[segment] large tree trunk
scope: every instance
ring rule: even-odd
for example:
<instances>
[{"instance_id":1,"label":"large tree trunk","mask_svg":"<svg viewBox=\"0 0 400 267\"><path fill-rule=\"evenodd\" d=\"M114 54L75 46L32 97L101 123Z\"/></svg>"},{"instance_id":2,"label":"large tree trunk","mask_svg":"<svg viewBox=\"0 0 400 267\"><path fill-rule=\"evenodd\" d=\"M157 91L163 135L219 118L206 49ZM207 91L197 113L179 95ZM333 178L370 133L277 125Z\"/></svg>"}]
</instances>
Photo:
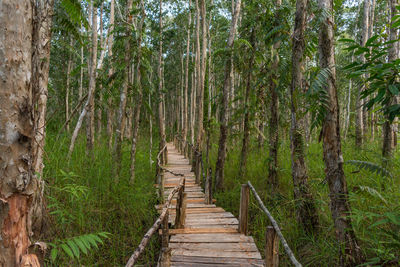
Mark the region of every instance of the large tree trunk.
<instances>
[{"instance_id":1,"label":"large tree trunk","mask_svg":"<svg viewBox=\"0 0 400 267\"><path fill-rule=\"evenodd\" d=\"M297 220L307 232L314 232L318 224L318 216L313 197L308 182L308 176L306 167L304 146L303 129L304 124L301 123L301 116L299 106L299 97L303 91L304 50L305 46L304 33L306 25L307 5L307 0L297 0L296 7L295 21L293 37L292 58L292 82L290 90L291 102L291 125L290 132L291 148L292 174L294 189L294 195L296 211L296 216Z\"/></svg>"},{"instance_id":2,"label":"large tree trunk","mask_svg":"<svg viewBox=\"0 0 400 267\"><path fill-rule=\"evenodd\" d=\"M135 167L136 157L137 143L139 126L140 118L140 112L142 104L143 95L142 91L141 76L141 63L142 51L141 47L142 45L143 27L145 16L145 12L143 0L141 0L140 4L142 9L141 20L138 29L137 51L136 66L136 78L135 80L137 92L137 99L135 108L134 113L134 126L132 135L131 158L130 175L131 173L130 182L133 185L135 177Z\"/></svg>"},{"instance_id":3,"label":"large tree trunk","mask_svg":"<svg viewBox=\"0 0 400 267\"><path fill-rule=\"evenodd\" d=\"M278 79L279 59L279 55L280 41L273 44L272 50L273 62L272 60L271 72L269 82L269 89L271 97L270 111L269 132L269 155L268 176L268 180L269 184L270 192L274 192L275 189L278 185L278 159L279 137L279 101L276 82ZM276 0L276 7L279 7L281 4L281 0ZM277 12L276 17L276 24L279 20L279 15Z\"/></svg>"},{"instance_id":4,"label":"large tree trunk","mask_svg":"<svg viewBox=\"0 0 400 267\"><path fill-rule=\"evenodd\" d=\"M321 24L320 29L319 42L320 64L321 69L329 68L330 72L330 76L327 82L326 90L328 98L327 111L322 128L323 154L325 166L326 179L328 183L330 192L330 205L337 239L339 247L339 266L353 266L360 263L362 255L355 236L350 217L351 213L347 187L343 167L344 162L341 147L339 116L339 108L336 87L336 76L334 52L334 20L332 15L329 15ZM333 0L318 0L319 7L326 10L328 15L333 13Z\"/></svg>"},{"instance_id":5,"label":"large tree trunk","mask_svg":"<svg viewBox=\"0 0 400 267\"><path fill-rule=\"evenodd\" d=\"M125 115L126 109L127 95L129 83L130 52L130 42L131 30L132 18L131 13L133 2L133 0L128 0L127 5L126 19L128 23L126 27L125 35L125 55L124 59L125 63L125 72L123 85L120 92L120 101L117 120L117 127L115 137L114 150L113 148L114 165L115 163L114 172L115 182L118 182L121 167L122 151L121 152L126 121L126 117Z\"/></svg>"},{"instance_id":6,"label":"large tree trunk","mask_svg":"<svg viewBox=\"0 0 400 267\"><path fill-rule=\"evenodd\" d=\"M385 121L383 125L383 140L382 155L387 158L391 157L394 146L394 138L395 134L393 125L388 116L385 116ZM389 45L388 52L388 61L391 62L398 58L398 53L397 42ZM393 18L397 13L396 9L396 5L398 5L398 0L390 0L390 17ZM397 40L398 34L397 29L390 27L389 32L389 41ZM393 96L391 100L387 104L385 108L387 108L392 105L397 103L396 96ZM389 23L392 25L392 22Z\"/></svg>"},{"instance_id":7,"label":"large tree trunk","mask_svg":"<svg viewBox=\"0 0 400 267\"><path fill-rule=\"evenodd\" d=\"M252 91L251 88L252 75L255 49L255 38L254 27L251 30L250 42L252 46L249 61L247 67L247 74L245 94L244 107L243 133L242 146L240 162L239 176L240 180L244 175L246 173L247 159L250 135L250 110L249 112L250 106L249 99Z\"/></svg>"},{"instance_id":8,"label":"large tree trunk","mask_svg":"<svg viewBox=\"0 0 400 267\"><path fill-rule=\"evenodd\" d=\"M231 85L232 65L232 51L225 63L225 75L222 96L222 102L220 114L220 132L218 152L218 156L216 164L216 188L219 190L223 190L224 186L224 169L226 154L226 146L228 130L228 113L229 115L228 104L229 100L228 98ZM227 44L227 48L231 50L233 46L236 33L237 24L240 12L241 4L241 0L236 0L234 11L232 17L229 36Z\"/></svg>"},{"instance_id":9,"label":"large tree trunk","mask_svg":"<svg viewBox=\"0 0 400 267\"><path fill-rule=\"evenodd\" d=\"M97 35L98 37L97 30L97 7L95 6L92 11L92 43L90 67L89 82L88 102L86 114L87 118L86 131L87 129L87 140L86 147L88 152L93 156L93 151L92 153L94 142L94 103L95 95L96 81L97 59L97 42L98 44Z\"/></svg>"},{"instance_id":10,"label":"large tree trunk","mask_svg":"<svg viewBox=\"0 0 400 267\"><path fill-rule=\"evenodd\" d=\"M52 12L54 1L3 0L0 4L0 34L1 45L0 52L4 60L0 64L0 70L2 81L2 89L0 93L1 108L0 119L2 126L0 130L1 154L1 162L2 166L0 184L0 266L19 266L28 258L38 261L35 255L27 255L30 243L29 236L33 231L37 239L41 229L42 218L36 216L43 216L43 201L41 176L43 168L43 150L45 135L45 120L47 97L47 86L49 65ZM40 176L35 176L36 171Z\"/></svg>"},{"instance_id":11,"label":"large tree trunk","mask_svg":"<svg viewBox=\"0 0 400 267\"><path fill-rule=\"evenodd\" d=\"M364 121L363 114L363 108L362 106L363 102L361 98L361 92L366 89L364 83L360 88L357 94L356 103L356 112L355 135L355 143L358 148L362 145L364 136L364 132L366 121ZM361 46L365 46L366 42L368 38L369 18L369 14L370 0L364 0L363 16L362 33L360 44ZM365 63L365 56L362 55L361 58L362 62Z\"/></svg>"},{"instance_id":12,"label":"large tree trunk","mask_svg":"<svg viewBox=\"0 0 400 267\"><path fill-rule=\"evenodd\" d=\"M97 141L101 141L100 140L102 133L102 112L103 92L103 85L101 82L99 85L99 96L96 113L97 113ZM100 58L99 63L101 62L101 64L104 57L105 48L107 41L107 39L105 43L104 41L103 32L103 13L104 3L102 0L100 8L100 42L101 54Z\"/></svg>"}]
</instances>

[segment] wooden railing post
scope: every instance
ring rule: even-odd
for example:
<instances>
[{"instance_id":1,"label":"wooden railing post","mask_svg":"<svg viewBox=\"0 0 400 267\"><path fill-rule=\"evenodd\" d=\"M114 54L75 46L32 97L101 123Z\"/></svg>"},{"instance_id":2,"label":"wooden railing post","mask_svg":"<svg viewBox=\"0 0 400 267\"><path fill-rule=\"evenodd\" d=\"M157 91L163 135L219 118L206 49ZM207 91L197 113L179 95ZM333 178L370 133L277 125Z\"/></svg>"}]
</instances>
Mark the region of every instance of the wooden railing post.
<instances>
[{"instance_id":1,"label":"wooden railing post","mask_svg":"<svg viewBox=\"0 0 400 267\"><path fill-rule=\"evenodd\" d=\"M195 153L195 165L194 169L195 173L195 179L197 184L200 185L201 183L201 160L200 160L202 155L197 150Z\"/></svg>"},{"instance_id":2,"label":"wooden railing post","mask_svg":"<svg viewBox=\"0 0 400 267\"><path fill-rule=\"evenodd\" d=\"M272 226L268 226L266 230L266 235L265 256L265 266L268 267L278 267L279 263L279 238L275 230Z\"/></svg>"},{"instance_id":3,"label":"wooden railing post","mask_svg":"<svg viewBox=\"0 0 400 267\"><path fill-rule=\"evenodd\" d=\"M212 204L212 168L209 168L205 185L205 200L206 204Z\"/></svg>"},{"instance_id":4,"label":"wooden railing post","mask_svg":"<svg viewBox=\"0 0 400 267\"><path fill-rule=\"evenodd\" d=\"M185 184L185 179L184 177L183 184L183 185L179 190L177 194L176 210L175 223L175 228L178 229L184 228L185 220L185 214L182 213L185 212L186 206L186 200L184 196Z\"/></svg>"},{"instance_id":5,"label":"wooden railing post","mask_svg":"<svg viewBox=\"0 0 400 267\"><path fill-rule=\"evenodd\" d=\"M248 210L250 193L250 189L248 185L246 184L242 184L241 189L240 202L239 221L239 230L238 228L239 233L247 235L248 227Z\"/></svg>"},{"instance_id":6,"label":"wooden railing post","mask_svg":"<svg viewBox=\"0 0 400 267\"><path fill-rule=\"evenodd\" d=\"M160 190L160 194L162 198L163 204L165 201L164 196L165 180L165 175L164 170L160 168L160 174L159 172L160 178L160 182L159 186Z\"/></svg>"},{"instance_id":7,"label":"wooden railing post","mask_svg":"<svg viewBox=\"0 0 400 267\"><path fill-rule=\"evenodd\" d=\"M162 223L162 247L161 258L160 263L162 267L168 267L170 266L171 256L171 250L169 247L169 207L167 207L167 212Z\"/></svg>"}]
</instances>

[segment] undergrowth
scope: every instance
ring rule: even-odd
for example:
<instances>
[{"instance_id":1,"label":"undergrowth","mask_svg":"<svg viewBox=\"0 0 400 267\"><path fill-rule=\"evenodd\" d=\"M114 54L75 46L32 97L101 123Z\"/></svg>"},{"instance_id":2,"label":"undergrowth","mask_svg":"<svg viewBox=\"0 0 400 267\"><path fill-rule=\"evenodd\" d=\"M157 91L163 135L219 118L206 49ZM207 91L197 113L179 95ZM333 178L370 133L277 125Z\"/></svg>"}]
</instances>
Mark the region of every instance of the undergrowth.
<instances>
[{"instance_id":1,"label":"undergrowth","mask_svg":"<svg viewBox=\"0 0 400 267\"><path fill-rule=\"evenodd\" d=\"M238 177L240 161L241 143L231 139L229 146L225 168L225 191L214 194L218 205L233 213L237 217L239 213L240 191L241 185L249 180L254 186L268 208L280 226L284 235L299 261L305 266L336 266L338 257L338 249L329 204L329 192L325 177L321 143L313 142L306 148L306 158L310 185L317 207L320 224L318 233L310 235L306 233L296 221L293 197L293 187L289 143L281 140L279 151L279 190L273 195L267 195L268 180L268 144L259 149L256 140L252 140L248 157L246 175L241 181ZM361 150L355 148L354 144L350 140L342 145L344 161L355 160L372 163L362 169L352 164L345 164L344 166L352 212L351 216L357 237L365 259L365 265L380 266L387 264L399 264L400 238L400 184L399 179L400 173L399 154L395 154L393 159L388 165L380 155L380 143L371 141ZM253 236L260 251L264 252L265 236L265 229L270 223L267 217L260 209L254 197L251 197L249 212L249 235ZM280 246L280 266L292 266L282 246ZM210 157L214 167L217 158L218 143L214 142L211 148ZM392 176L379 174L385 170L370 171L375 166L385 166Z\"/></svg>"},{"instance_id":2,"label":"undergrowth","mask_svg":"<svg viewBox=\"0 0 400 267\"><path fill-rule=\"evenodd\" d=\"M46 183L46 193L48 209L50 220L47 238L51 244L58 244L57 255L53 260L54 252L47 254L47 261L49 265L62 266L124 266L129 258L140 242L146 232L150 228L158 214L154 207L158 203L154 183L155 168L154 163L150 168L149 157L149 141L147 137L140 138L138 145L136 176L134 185L129 184L130 145L127 141L123 146L122 169L118 184L116 184L113 176L112 155L107 143L107 137L103 137L96 142L93 158L86 154L86 144L84 134L79 137L70 161L67 160L68 147L70 143L70 135L63 135L58 138L50 132L47 136L44 176ZM140 259L142 264L157 263L160 240L156 234ZM83 253L86 248L79 242L79 238L85 240L85 234L98 235L100 239L96 246L89 246L87 253ZM153 160L157 151L153 149ZM75 253L79 253L79 257L75 257Z\"/></svg>"}]
</instances>

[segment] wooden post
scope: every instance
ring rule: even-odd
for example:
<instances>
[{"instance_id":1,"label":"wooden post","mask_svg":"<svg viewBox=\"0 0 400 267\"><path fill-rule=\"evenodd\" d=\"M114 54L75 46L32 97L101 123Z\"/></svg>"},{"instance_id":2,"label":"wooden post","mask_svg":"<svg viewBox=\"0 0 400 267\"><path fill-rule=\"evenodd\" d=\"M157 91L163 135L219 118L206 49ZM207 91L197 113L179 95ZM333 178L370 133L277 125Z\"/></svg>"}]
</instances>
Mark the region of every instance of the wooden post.
<instances>
[{"instance_id":1,"label":"wooden post","mask_svg":"<svg viewBox=\"0 0 400 267\"><path fill-rule=\"evenodd\" d=\"M160 263L160 267L170 267L171 265L171 248L162 248L162 252Z\"/></svg>"},{"instance_id":2,"label":"wooden post","mask_svg":"<svg viewBox=\"0 0 400 267\"><path fill-rule=\"evenodd\" d=\"M164 151L164 163L165 165L168 164L168 151L167 146Z\"/></svg>"},{"instance_id":3,"label":"wooden post","mask_svg":"<svg viewBox=\"0 0 400 267\"><path fill-rule=\"evenodd\" d=\"M279 263L279 238L275 230L272 226L268 226L266 230L266 235L265 256L265 266L268 267L278 267Z\"/></svg>"},{"instance_id":4,"label":"wooden post","mask_svg":"<svg viewBox=\"0 0 400 267\"><path fill-rule=\"evenodd\" d=\"M206 204L212 204L212 168L209 168L205 185L205 200Z\"/></svg>"},{"instance_id":5,"label":"wooden post","mask_svg":"<svg viewBox=\"0 0 400 267\"><path fill-rule=\"evenodd\" d=\"M185 182L185 178L184 177L183 184L183 185L179 190L177 194L176 210L175 223L175 228L178 229L184 228L185 220L184 216L182 216L183 207L185 203L184 204L185 199L184 198Z\"/></svg>"},{"instance_id":6,"label":"wooden post","mask_svg":"<svg viewBox=\"0 0 400 267\"><path fill-rule=\"evenodd\" d=\"M241 189L240 203L239 222L239 227L238 231L242 234L247 235L248 227L248 210L250 193L250 189L248 185L246 184L242 184Z\"/></svg>"},{"instance_id":7,"label":"wooden post","mask_svg":"<svg viewBox=\"0 0 400 267\"><path fill-rule=\"evenodd\" d=\"M201 153L197 152L195 152L195 165L194 169L195 171L195 175L196 183L199 185L201 185L201 159Z\"/></svg>"},{"instance_id":8,"label":"wooden post","mask_svg":"<svg viewBox=\"0 0 400 267\"><path fill-rule=\"evenodd\" d=\"M160 178L160 182L159 186L160 190L160 194L162 197L163 204L165 201L164 197L164 193L165 179L164 170L160 168L160 174L159 172Z\"/></svg>"},{"instance_id":9,"label":"wooden post","mask_svg":"<svg viewBox=\"0 0 400 267\"><path fill-rule=\"evenodd\" d=\"M169 244L169 207L167 207L167 211L165 216L162 222L162 248L168 248Z\"/></svg>"}]
</instances>

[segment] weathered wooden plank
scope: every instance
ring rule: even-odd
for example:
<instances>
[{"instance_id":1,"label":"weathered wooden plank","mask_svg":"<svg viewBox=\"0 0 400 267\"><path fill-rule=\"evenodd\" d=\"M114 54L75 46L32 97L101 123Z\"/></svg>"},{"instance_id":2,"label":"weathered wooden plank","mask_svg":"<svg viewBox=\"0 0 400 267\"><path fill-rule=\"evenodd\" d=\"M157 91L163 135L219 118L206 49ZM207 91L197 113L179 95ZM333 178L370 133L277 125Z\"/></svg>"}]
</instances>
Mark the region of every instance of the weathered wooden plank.
<instances>
[{"instance_id":1,"label":"weathered wooden plank","mask_svg":"<svg viewBox=\"0 0 400 267\"><path fill-rule=\"evenodd\" d=\"M201 264L199 263L208 264L217 264L215 263L224 264L229 264L230 267L231 265L232 264L240 264L240 266L255 266L259 267L264 266L263 261L258 259L243 259L234 257L230 258L203 257L183 256L174 255L173 254L172 259L173 264L180 263L184 263ZM199 266L197 265L191 265L194 266ZM213 265L208 265L211 266Z\"/></svg>"},{"instance_id":2,"label":"weathered wooden plank","mask_svg":"<svg viewBox=\"0 0 400 267\"><path fill-rule=\"evenodd\" d=\"M199 224L223 224L227 225L232 224L237 224L239 223L237 219L235 218L204 218L206 219L200 218L193 219L188 217L186 221L188 225L190 224L194 225Z\"/></svg>"},{"instance_id":3,"label":"weathered wooden plank","mask_svg":"<svg viewBox=\"0 0 400 267\"><path fill-rule=\"evenodd\" d=\"M250 236L246 236L239 234L220 234L216 233L214 234L183 234L175 235L171 237L170 242L178 242L197 243L201 242L210 243L222 243L243 242L243 243L250 242L254 242L253 238Z\"/></svg>"},{"instance_id":4,"label":"weathered wooden plank","mask_svg":"<svg viewBox=\"0 0 400 267\"><path fill-rule=\"evenodd\" d=\"M211 249L192 250L180 249L172 249L171 254L172 255L189 256L208 257L229 258L235 257L240 258L262 259L262 258L259 252L234 251L234 252L230 251L226 251L222 250L218 251Z\"/></svg>"},{"instance_id":5,"label":"weathered wooden plank","mask_svg":"<svg viewBox=\"0 0 400 267\"><path fill-rule=\"evenodd\" d=\"M175 249L197 250L206 249L212 249L216 251L224 250L225 251L232 251L230 252L237 251L258 252L258 249L254 243L170 243L170 248ZM170 231L172 230L171 228Z\"/></svg>"},{"instance_id":6,"label":"weathered wooden plank","mask_svg":"<svg viewBox=\"0 0 400 267\"><path fill-rule=\"evenodd\" d=\"M237 229L229 228L224 228L220 227L222 228L192 228L174 229L170 229L169 232L170 235L181 234L191 234L208 233L212 234L213 233L237 233Z\"/></svg>"}]
</instances>

